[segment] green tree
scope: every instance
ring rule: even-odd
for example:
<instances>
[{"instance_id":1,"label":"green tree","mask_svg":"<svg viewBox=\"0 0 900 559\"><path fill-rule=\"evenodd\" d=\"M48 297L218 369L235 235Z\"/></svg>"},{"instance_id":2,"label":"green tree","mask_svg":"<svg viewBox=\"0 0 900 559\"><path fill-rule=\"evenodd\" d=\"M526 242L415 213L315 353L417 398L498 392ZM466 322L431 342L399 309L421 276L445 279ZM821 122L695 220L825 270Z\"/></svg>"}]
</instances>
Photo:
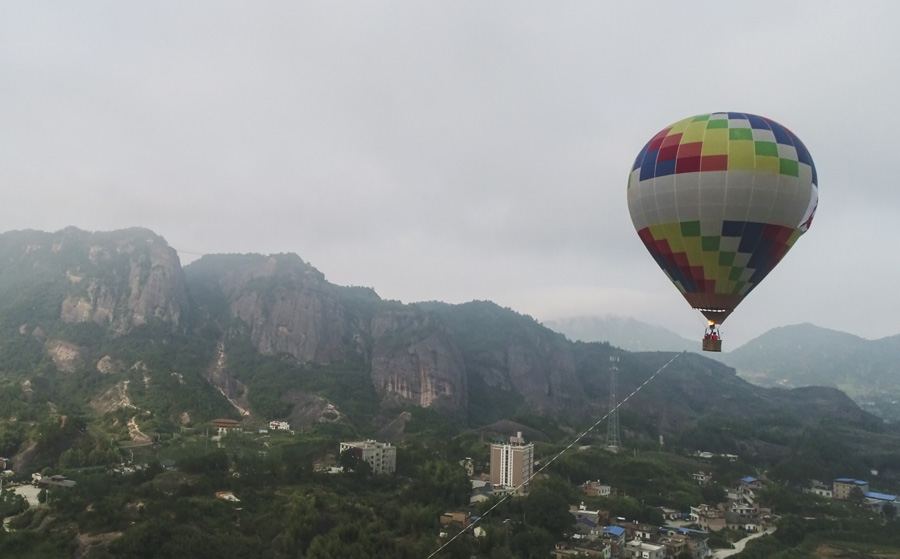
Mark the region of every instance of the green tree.
<instances>
[{"instance_id":1,"label":"green tree","mask_svg":"<svg viewBox=\"0 0 900 559\"><path fill-rule=\"evenodd\" d=\"M800 516L789 514L781 517L777 523L777 529L774 534L775 538L785 546L792 547L800 543L806 537L807 529L806 523Z\"/></svg>"}]
</instances>

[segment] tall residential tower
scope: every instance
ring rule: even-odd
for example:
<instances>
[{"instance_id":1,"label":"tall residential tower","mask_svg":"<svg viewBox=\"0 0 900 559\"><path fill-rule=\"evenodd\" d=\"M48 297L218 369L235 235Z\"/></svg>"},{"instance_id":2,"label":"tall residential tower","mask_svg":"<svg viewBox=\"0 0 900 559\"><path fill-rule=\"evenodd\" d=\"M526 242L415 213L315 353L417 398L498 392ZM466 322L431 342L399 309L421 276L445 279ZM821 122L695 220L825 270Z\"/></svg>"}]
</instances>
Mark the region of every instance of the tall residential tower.
<instances>
[{"instance_id":1,"label":"tall residential tower","mask_svg":"<svg viewBox=\"0 0 900 559\"><path fill-rule=\"evenodd\" d=\"M497 443L491 444L491 465L490 469L492 486L500 488L522 492L527 492L529 483L533 474L534 454L534 443L525 444L522 433L518 431L517 436L511 437L508 444Z\"/></svg>"}]
</instances>

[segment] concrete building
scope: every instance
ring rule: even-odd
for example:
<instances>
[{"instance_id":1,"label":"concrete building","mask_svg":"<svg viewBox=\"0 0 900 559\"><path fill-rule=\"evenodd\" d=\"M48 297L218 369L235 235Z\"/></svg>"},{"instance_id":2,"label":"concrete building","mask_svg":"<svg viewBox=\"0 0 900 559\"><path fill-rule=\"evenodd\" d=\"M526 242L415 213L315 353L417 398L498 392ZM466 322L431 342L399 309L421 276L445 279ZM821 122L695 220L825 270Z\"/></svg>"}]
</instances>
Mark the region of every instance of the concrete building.
<instances>
[{"instance_id":1,"label":"concrete building","mask_svg":"<svg viewBox=\"0 0 900 559\"><path fill-rule=\"evenodd\" d=\"M527 492L529 482L533 474L534 452L534 443L525 444L521 431L516 436L510 437L509 444L497 443L491 445L491 462L490 469L492 486L513 490L520 488L522 492Z\"/></svg>"},{"instance_id":2,"label":"concrete building","mask_svg":"<svg viewBox=\"0 0 900 559\"><path fill-rule=\"evenodd\" d=\"M356 455L358 459L366 461L370 465L372 473L381 474L391 474L395 472L396 468L396 448L388 443L380 443L374 440L368 440L356 442L344 442L340 443L340 454L350 449Z\"/></svg>"},{"instance_id":3,"label":"concrete building","mask_svg":"<svg viewBox=\"0 0 900 559\"><path fill-rule=\"evenodd\" d=\"M628 557L635 559L664 559L666 555L666 547L663 545L659 545L642 541L637 539L627 542L626 547Z\"/></svg>"},{"instance_id":4,"label":"concrete building","mask_svg":"<svg viewBox=\"0 0 900 559\"><path fill-rule=\"evenodd\" d=\"M218 418L211 421L212 425L217 429L219 437L230 432L239 432L241 429L241 423L235 420Z\"/></svg>"},{"instance_id":5,"label":"concrete building","mask_svg":"<svg viewBox=\"0 0 900 559\"><path fill-rule=\"evenodd\" d=\"M869 486L868 482L849 478L839 478L834 480L833 485L833 495L835 499L844 500L849 500L851 493L854 488L859 488L863 496L869 491Z\"/></svg>"}]
</instances>

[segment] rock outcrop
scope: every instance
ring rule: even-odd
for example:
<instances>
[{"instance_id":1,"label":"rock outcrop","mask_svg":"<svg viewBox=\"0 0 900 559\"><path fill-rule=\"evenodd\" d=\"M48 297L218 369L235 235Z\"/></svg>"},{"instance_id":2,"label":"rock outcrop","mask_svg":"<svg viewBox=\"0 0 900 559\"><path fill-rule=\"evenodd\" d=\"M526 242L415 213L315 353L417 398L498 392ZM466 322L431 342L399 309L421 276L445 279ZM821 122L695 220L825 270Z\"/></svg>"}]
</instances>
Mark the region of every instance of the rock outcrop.
<instances>
[{"instance_id":1,"label":"rock outcrop","mask_svg":"<svg viewBox=\"0 0 900 559\"><path fill-rule=\"evenodd\" d=\"M129 230L116 238L87 239L92 243L80 249L86 252L87 262L66 270L66 277L77 291L65 297L61 305L60 319L65 322L93 322L109 327L115 335L125 334L155 318L178 328L188 303L186 284L177 254L165 241L147 230Z\"/></svg>"},{"instance_id":2,"label":"rock outcrop","mask_svg":"<svg viewBox=\"0 0 900 559\"><path fill-rule=\"evenodd\" d=\"M370 333L372 344L371 378L376 389L386 403L396 405L413 405L461 415L465 414L467 403L467 383L465 363L461 353L448 331L436 322L436 318L411 309L382 312L372 320Z\"/></svg>"}]
</instances>

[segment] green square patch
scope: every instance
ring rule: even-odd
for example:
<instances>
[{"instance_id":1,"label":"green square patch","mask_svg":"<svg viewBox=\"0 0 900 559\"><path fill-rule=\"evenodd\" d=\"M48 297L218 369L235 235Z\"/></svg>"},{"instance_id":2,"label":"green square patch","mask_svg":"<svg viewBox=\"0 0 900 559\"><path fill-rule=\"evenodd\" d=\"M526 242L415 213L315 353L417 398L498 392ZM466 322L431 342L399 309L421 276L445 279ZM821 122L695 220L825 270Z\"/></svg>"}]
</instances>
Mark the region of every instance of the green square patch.
<instances>
[{"instance_id":1,"label":"green square patch","mask_svg":"<svg viewBox=\"0 0 900 559\"><path fill-rule=\"evenodd\" d=\"M753 140L752 130L749 128L730 128L729 131L729 140Z\"/></svg>"},{"instance_id":2,"label":"green square patch","mask_svg":"<svg viewBox=\"0 0 900 559\"><path fill-rule=\"evenodd\" d=\"M779 174L787 175L795 177L799 177L799 165L797 161L790 159L780 158L779 163Z\"/></svg>"},{"instance_id":3,"label":"green square patch","mask_svg":"<svg viewBox=\"0 0 900 559\"><path fill-rule=\"evenodd\" d=\"M755 154L758 156L773 156L778 157L777 143L773 142L761 141L755 141Z\"/></svg>"},{"instance_id":4,"label":"green square patch","mask_svg":"<svg viewBox=\"0 0 900 559\"><path fill-rule=\"evenodd\" d=\"M732 252L721 252L719 255L719 259L718 264L721 266L732 266L736 255L736 253Z\"/></svg>"},{"instance_id":5,"label":"green square patch","mask_svg":"<svg viewBox=\"0 0 900 559\"><path fill-rule=\"evenodd\" d=\"M700 221L689 221L680 223L681 233L683 237L697 237L701 236Z\"/></svg>"},{"instance_id":6,"label":"green square patch","mask_svg":"<svg viewBox=\"0 0 900 559\"><path fill-rule=\"evenodd\" d=\"M733 294L741 294L741 292L744 288L747 282L739 281L735 284L735 286L733 290Z\"/></svg>"},{"instance_id":7,"label":"green square patch","mask_svg":"<svg viewBox=\"0 0 900 559\"><path fill-rule=\"evenodd\" d=\"M728 119L718 119L716 120L710 120L707 125L707 129L715 129L728 128Z\"/></svg>"},{"instance_id":8,"label":"green square patch","mask_svg":"<svg viewBox=\"0 0 900 559\"><path fill-rule=\"evenodd\" d=\"M700 115L693 118L692 122L708 121L711 115L709 114L705 114L707 115Z\"/></svg>"},{"instance_id":9,"label":"green square patch","mask_svg":"<svg viewBox=\"0 0 900 559\"><path fill-rule=\"evenodd\" d=\"M720 237L716 236L701 236L701 247L704 252L714 251L718 251L720 243Z\"/></svg>"},{"instance_id":10,"label":"green square patch","mask_svg":"<svg viewBox=\"0 0 900 559\"><path fill-rule=\"evenodd\" d=\"M743 268L737 267L735 267L730 271L729 276L729 280L732 281L739 281L741 276L743 272Z\"/></svg>"}]
</instances>

